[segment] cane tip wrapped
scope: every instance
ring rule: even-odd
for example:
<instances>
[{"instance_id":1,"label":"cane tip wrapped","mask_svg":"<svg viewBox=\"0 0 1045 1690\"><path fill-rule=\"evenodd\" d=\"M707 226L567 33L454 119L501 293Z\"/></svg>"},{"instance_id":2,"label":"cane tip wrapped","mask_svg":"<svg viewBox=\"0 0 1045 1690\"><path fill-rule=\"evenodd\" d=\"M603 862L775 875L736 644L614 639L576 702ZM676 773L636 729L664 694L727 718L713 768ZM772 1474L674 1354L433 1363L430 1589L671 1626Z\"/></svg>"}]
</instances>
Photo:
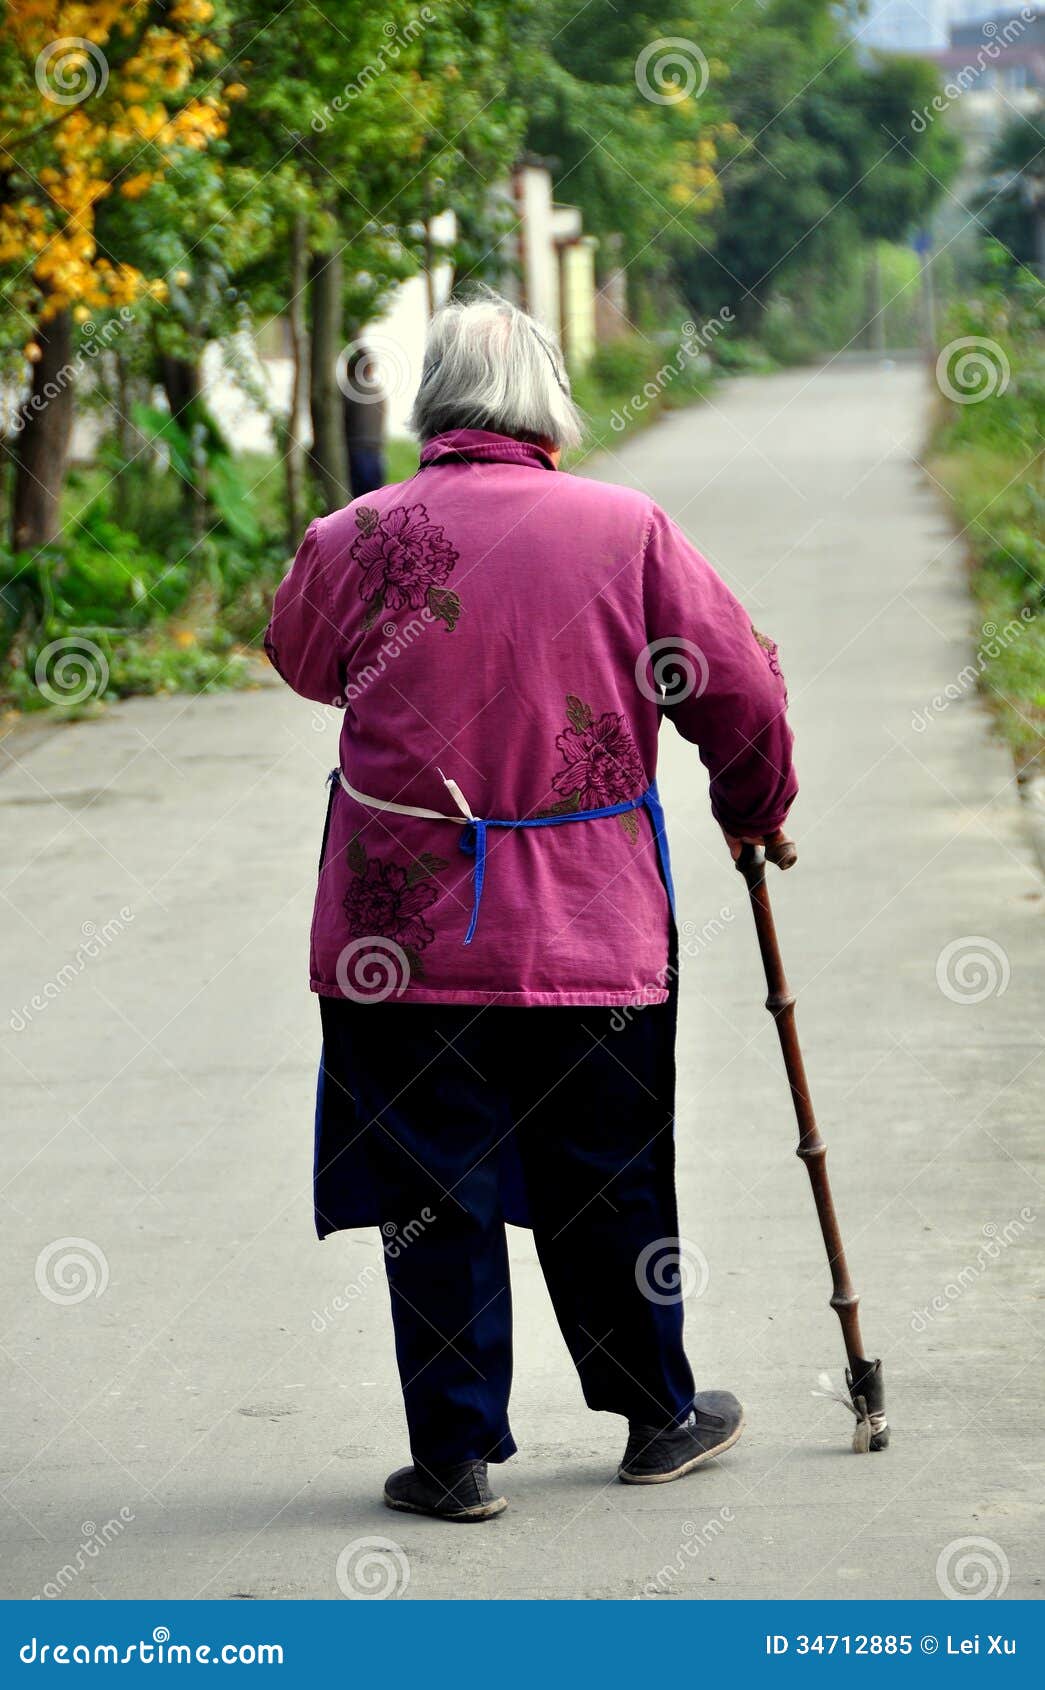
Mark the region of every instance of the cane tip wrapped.
<instances>
[{"instance_id":1,"label":"cane tip wrapped","mask_svg":"<svg viewBox=\"0 0 1045 1690\"><path fill-rule=\"evenodd\" d=\"M856 1421L851 1446L854 1453L878 1452L888 1447L890 1438L889 1428L884 1409L884 1396L881 1373L881 1361L861 1362L855 1375L848 1368L846 1372L847 1395L835 1389L828 1373L821 1373L819 1377L820 1389L811 1394L838 1403L854 1416Z\"/></svg>"},{"instance_id":2,"label":"cane tip wrapped","mask_svg":"<svg viewBox=\"0 0 1045 1690\"><path fill-rule=\"evenodd\" d=\"M846 1378L857 1420L853 1441L853 1451L859 1453L880 1452L888 1447L890 1439L889 1428L884 1406L884 1384L881 1360L868 1361L861 1358L854 1361L852 1369L847 1369Z\"/></svg>"}]
</instances>

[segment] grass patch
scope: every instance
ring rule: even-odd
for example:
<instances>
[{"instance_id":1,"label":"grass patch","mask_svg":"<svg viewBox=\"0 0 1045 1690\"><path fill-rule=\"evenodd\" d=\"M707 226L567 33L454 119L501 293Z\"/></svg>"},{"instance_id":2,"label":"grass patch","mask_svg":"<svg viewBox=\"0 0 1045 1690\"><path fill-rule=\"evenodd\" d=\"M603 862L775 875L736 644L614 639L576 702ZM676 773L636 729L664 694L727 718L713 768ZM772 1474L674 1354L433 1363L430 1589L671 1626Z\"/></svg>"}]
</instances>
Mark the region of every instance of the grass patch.
<instances>
[{"instance_id":1,"label":"grass patch","mask_svg":"<svg viewBox=\"0 0 1045 1690\"><path fill-rule=\"evenodd\" d=\"M943 401L928 467L951 497L970 551L972 590L984 628L980 644L980 685L1023 776L1045 773L1045 511L1045 289L1029 272L1006 272L952 315L945 327L944 343L953 350L941 385L953 395ZM966 347L967 364L960 370L961 344L976 340L976 348Z\"/></svg>"},{"instance_id":2,"label":"grass patch","mask_svg":"<svg viewBox=\"0 0 1045 1690\"><path fill-rule=\"evenodd\" d=\"M971 556L971 586L981 627L979 646L983 664L979 685L1023 775L1045 772L1045 618L1041 615L1044 585L1041 576L1045 547L1045 471L1041 454L1020 464L1002 450L968 447L960 451L934 453L929 466L935 479L947 490L963 528Z\"/></svg>"}]
</instances>

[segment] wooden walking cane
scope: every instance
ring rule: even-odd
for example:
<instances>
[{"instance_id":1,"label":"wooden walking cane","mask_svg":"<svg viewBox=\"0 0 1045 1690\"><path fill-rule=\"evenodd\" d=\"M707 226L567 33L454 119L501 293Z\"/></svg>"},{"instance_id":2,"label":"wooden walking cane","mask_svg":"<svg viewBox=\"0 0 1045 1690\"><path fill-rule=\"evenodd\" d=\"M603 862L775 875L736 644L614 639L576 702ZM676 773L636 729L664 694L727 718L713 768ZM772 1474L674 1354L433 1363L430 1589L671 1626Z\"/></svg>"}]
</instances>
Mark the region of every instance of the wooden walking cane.
<instances>
[{"instance_id":1,"label":"wooden walking cane","mask_svg":"<svg viewBox=\"0 0 1045 1690\"><path fill-rule=\"evenodd\" d=\"M884 1450L889 1443L889 1431L884 1408L884 1390L881 1360L865 1359L858 1312L859 1299L850 1277L826 1165L827 1148L816 1123L795 1024L794 999L786 979L765 878L766 859L785 870L797 862L797 849L791 841L779 840L764 847L744 843L735 864L746 880L768 989L766 1004L775 1021L799 1129L797 1153L807 1168L832 1276L833 1290L830 1303L839 1316L848 1363L846 1379L857 1423L852 1447L859 1452Z\"/></svg>"}]
</instances>

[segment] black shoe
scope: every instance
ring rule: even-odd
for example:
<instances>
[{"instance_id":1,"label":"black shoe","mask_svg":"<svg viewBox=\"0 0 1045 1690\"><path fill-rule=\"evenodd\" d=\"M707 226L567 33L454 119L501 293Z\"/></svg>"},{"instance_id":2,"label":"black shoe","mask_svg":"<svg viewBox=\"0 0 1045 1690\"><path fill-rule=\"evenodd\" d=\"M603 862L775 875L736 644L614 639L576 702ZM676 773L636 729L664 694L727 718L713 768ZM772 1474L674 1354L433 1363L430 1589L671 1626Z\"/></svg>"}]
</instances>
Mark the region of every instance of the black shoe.
<instances>
[{"instance_id":1,"label":"black shoe","mask_svg":"<svg viewBox=\"0 0 1045 1690\"><path fill-rule=\"evenodd\" d=\"M494 1517L507 1507L507 1498L492 1495L488 1482L486 1461L467 1461L435 1469L413 1466L401 1468L390 1475L385 1484L384 1501L391 1508L458 1522L480 1521Z\"/></svg>"},{"instance_id":2,"label":"black shoe","mask_svg":"<svg viewBox=\"0 0 1045 1690\"><path fill-rule=\"evenodd\" d=\"M712 1390L697 1393L694 1399L694 1409L687 1422L662 1430L629 1421L629 1437L618 1475L622 1483L649 1484L668 1482L680 1478L731 1447L740 1437L744 1422L742 1406L736 1397L727 1391Z\"/></svg>"}]
</instances>

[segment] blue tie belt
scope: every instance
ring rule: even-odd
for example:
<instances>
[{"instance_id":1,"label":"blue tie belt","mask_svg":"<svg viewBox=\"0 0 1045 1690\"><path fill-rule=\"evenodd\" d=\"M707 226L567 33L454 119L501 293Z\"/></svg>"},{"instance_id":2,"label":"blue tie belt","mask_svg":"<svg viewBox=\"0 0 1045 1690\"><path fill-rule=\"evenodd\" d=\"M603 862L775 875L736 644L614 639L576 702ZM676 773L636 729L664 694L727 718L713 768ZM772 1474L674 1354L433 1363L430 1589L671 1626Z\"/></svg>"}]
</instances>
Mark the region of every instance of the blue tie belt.
<instances>
[{"instance_id":1,"label":"blue tie belt","mask_svg":"<svg viewBox=\"0 0 1045 1690\"><path fill-rule=\"evenodd\" d=\"M538 829L619 816L644 808L649 815L657 845L658 857L673 917L675 913L675 900L663 811L654 781L645 792L635 799L607 806L521 820L474 818L465 823L460 841L460 849L474 858L473 879L473 903L470 921L463 943L470 944L476 931L486 874L488 831L493 828L509 830Z\"/></svg>"},{"instance_id":2,"label":"blue tie belt","mask_svg":"<svg viewBox=\"0 0 1045 1690\"><path fill-rule=\"evenodd\" d=\"M339 780L342 787L358 802L383 811L451 822L461 826L460 849L475 860L472 872L473 900L470 920L463 944L470 945L475 935L486 877L489 829L514 830L547 828L614 817L644 809L649 816L656 844L660 868L673 920L675 916L675 897L664 816L655 780L639 797L611 805L525 819L480 818L473 816L452 817L442 813L370 798L352 788L339 768L331 772L330 781ZM445 783L458 796L456 787L450 782Z\"/></svg>"}]
</instances>

